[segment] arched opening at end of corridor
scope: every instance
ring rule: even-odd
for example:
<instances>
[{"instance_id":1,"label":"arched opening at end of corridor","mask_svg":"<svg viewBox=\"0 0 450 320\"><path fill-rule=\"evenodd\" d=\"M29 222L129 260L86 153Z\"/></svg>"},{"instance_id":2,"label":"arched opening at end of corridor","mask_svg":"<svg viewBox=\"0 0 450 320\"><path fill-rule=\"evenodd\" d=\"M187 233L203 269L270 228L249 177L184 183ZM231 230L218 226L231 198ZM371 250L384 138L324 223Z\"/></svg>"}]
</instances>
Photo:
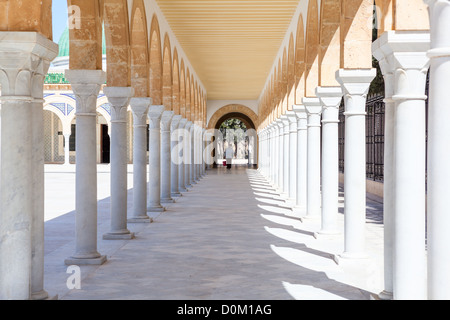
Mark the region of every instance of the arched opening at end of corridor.
<instances>
[{"instance_id":1,"label":"arched opening at end of corridor","mask_svg":"<svg viewBox=\"0 0 450 320\"><path fill-rule=\"evenodd\" d=\"M256 128L252 120L247 116L241 113L236 112L234 113L229 113L221 117L217 122L215 128L215 134L214 138L215 146L213 153L214 161L214 167L226 165L256 167L257 163L256 155L257 141Z\"/></svg>"}]
</instances>

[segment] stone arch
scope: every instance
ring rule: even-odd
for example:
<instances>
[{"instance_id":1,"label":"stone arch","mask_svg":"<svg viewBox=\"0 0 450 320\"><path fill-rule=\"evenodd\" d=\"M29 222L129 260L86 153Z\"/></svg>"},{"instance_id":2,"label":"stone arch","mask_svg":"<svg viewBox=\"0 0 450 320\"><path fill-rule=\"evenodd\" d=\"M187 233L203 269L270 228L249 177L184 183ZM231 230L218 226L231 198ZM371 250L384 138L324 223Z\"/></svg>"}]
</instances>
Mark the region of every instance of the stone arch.
<instances>
[{"instance_id":1,"label":"stone arch","mask_svg":"<svg viewBox=\"0 0 450 320\"><path fill-rule=\"evenodd\" d=\"M130 39L131 55L131 86L134 88L136 97L148 97L149 82L148 65L149 57L147 23L145 10L145 6L142 0L137 0L133 2L131 25L131 35Z\"/></svg>"},{"instance_id":2,"label":"stone arch","mask_svg":"<svg viewBox=\"0 0 450 320\"><path fill-rule=\"evenodd\" d=\"M166 111L172 111L172 94L173 96L172 87L172 76L173 78L172 69L172 58L170 41L167 32L164 37L163 58L163 78L162 83L163 103Z\"/></svg>"},{"instance_id":3,"label":"stone arch","mask_svg":"<svg viewBox=\"0 0 450 320\"><path fill-rule=\"evenodd\" d=\"M150 96L153 101L153 105L160 105L163 103L162 86L162 62L161 45L160 32L158 20L156 14L154 14L152 20L151 24L149 52L149 65L150 69L149 80L149 90Z\"/></svg>"},{"instance_id":4,"label":"stone arch","mask_svg":"<svg viewBox=\"0 0 450 320\"><path fill-rule=\"evenodd\" d=\"M103 0L103 11L105 34L107 65L107 82L108 86L121 87L125 87L130 86L130 70L129 66L130 62L130 47L129 32L128 9L127 0Z\"/></svg>"},{"instance_id":5,"label":"stone arch","mask_svg":"<svg viewBox=\"0 0 450 320\"><path fill-rule=\"evenodd\" d=\"M319 86L339 86L334 73L340 68L340 23L341 13L340 11L341 7L340 0L322 0L321 4L320 25L320 35L319 58Z\"/></svg>"},{"instance_id":6,"label":"stone arch","mask_svg":"<svg viewBox=\"0 0 450 320\"><path fill-rule=\"evenodd\" d=\"M179 68L178 57L178 53L176 48L174 48L173 60L173 64L172 71L173 69L172 94L172 106L173 110L176 115L180 115L180 81Z\"/></svg>"},{"instance_id":7,"label":"stone arch","mask_svg":"<svg viewBox=\"0 0 450 320\"><path fill-rule=\"evenodd\" d=\"M292 110L292 107L295 103L295 57L294 38L292 33L291 32L290 37L288 51L288 88L287 86L288 102L287 110Z\"/></svg>"},{"instance_id":8,"label":"stone arch","mask_svg":"<svg viewBox=\"0 0 450 320\"><path fill-rule=\"evenodd\" d=\"M192 121L191 110L191 86L190 71L187 67L186 76L186 118L188 121Z\"/></svg>"},{"instance_id":9,"label":"stone arch","mask_svg":"<svg viewBox=\"0 0 450 320\"><path fill-rule=\"evenodd\" d=\"M70 49L69 64L69 69L90 70L102 70L103 65L102 58L102 25L100 4L98 0L93 1L77 0L68 0L68 7L75 6L80 9L76 13L80 15L78 20L77 18L78 28L69 28L69 45ZM70 16L76 12L69 10L68 15Z\"/></svg>"},{"instance_id":10,"label":"stone arch","mask_svg":"<svg viewBox=\"0 0 450 320\"><path fill-rule=\"evenodd\" d=\"M317 0L310 0L308 6L308 12L306 29L305 52L305 89L304 96L309 97L315 96L315 92L316 88L319 84L319 20Z\"/></svg>"},{"instance_id":11,"label":"stone arch","mask_svg":"<svg viewBox=\"0 0 450 320\"><path fill-rule=\"evenodd\" d=\"M258 125L258 116L249 108L243 105L235 104L231 104L225 106L221 108L213 114L208 123L208 129L214 129L224 121L227 119L232 118L245 119L244 124L246 120L250 124L249 119L253 125L252 125L247 128L251 128L256 129Z\"/></svg>"},{"instance_id":12,"label":"stone arch","mask_svg":"<svg viewBox=\"0 0 450 320\"><path fill-rule=\"evenodd\" d=\"M180 114L182 117L187 119L186 112L186 83L185 70L184 61L185 60L181 59L180 68Z\"/></svg>"},{"instance_id":13,"label":"stone arch","mask_svg":"<svg viewBox=\"0 0 450 320\"><path fill-rule=\"evenodd\" d=\"M303 100L301 100L304 96L305 82L304 84L305 70L305 42L304 25L303 16L300 14L297 26L296 38L295 49L295 104L301 104Z\"/></svg>"}]
</instances>

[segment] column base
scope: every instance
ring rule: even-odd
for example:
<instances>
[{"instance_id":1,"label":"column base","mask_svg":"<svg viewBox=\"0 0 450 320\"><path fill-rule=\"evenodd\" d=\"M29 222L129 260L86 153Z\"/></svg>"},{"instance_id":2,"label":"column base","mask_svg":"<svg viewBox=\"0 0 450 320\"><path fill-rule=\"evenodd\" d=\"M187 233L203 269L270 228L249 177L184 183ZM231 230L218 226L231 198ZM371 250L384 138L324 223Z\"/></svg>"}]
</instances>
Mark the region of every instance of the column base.
<instances>
[{"instance_id":1,"label":"column base","mask_svg":"<svg viewBox=\"0 0 450 320\"><path fill-rule=\"evenodd\" d=\"M129 240L134 238L135 236L135 234L134 233L127 230L128 231L118 232L113 232L107 233L103 235L103 240Z\"/></svg>"},{"instance_id":2,"label":"column base","mask_svg":"<svg viewBox=\"0 0 450 320\"><path fill-rule=\"evenodd\" d=\"M383 290L385 291L383 291L377 295L375 294L371 294L371 300L393 300L393 294L394 293Z\"/></svg>"},{"instance_id":3,"label":"column base","mask_svg":"<svg viewBox=\"0 0 450 320\"><path fill-rule=\"evenodd\" d=\"M188 191L185 187L180 187L179 190L180 190L180 194L181 194Z\"/></svg>"},{"instance_id":4,"label":"column base","mask_svg":"<svg viewBox=\"0 0 450 320\"><path fill-rule=\"evenodd\" d=\"M58 296L57 294L53 296L49 296L48 292L44 290L42 290L42 291L34 293L31 294L31 300L58 300Z\"/></svg>"},{"instance_id":5,"label":"column base","mask_svg":"<svg viewBox=\"0 0 450 320\"><path fill-rule=\"evenodd\" d=\"M161 206L150 206L152 207L147 207L147 212L164 212L165 210L165 208Z\"/></svg>"},{"instance_id":6,"label":"column base","mask_svg":"<svg viewBox=\"0 0 450 320\"><path fill-rule=\"evenodd\" d=\"M300 218L301 222L314 221L316 221L320 219L320 215L305 215Z\"/></svg>"},{"instance_id":7,"label":"column base","mask_svg":"<svg viewBox=\"0 0 450 320\"><path fill-rule=\"evenodd\" d=\"M101 255L101 256L94 258L82 258L70 257L66 259L65 260L65 265L69 265L67 266L74 265L102 265L107 260L105 255Z\"/></svg>"},{"instance_id":8,"label":"column base","mask_svg":"<svg viewBox=\"0 0 450 320\"><path fill-rule=\"evenodd\" d=\"M177 198L182 196L181 192L173 192L172 191L171 196Z\"/></svg>"},{"instance_id":9,"label":"column base","mask_svg":"<svg viewBox=\"0 0 450 320\"><path fill-rule=\"evenodd\" d=\"M334 255L333 258L336 264L341 265L349 263L352 263L356 261L360 262L369 260L369 256L365 253L348 253L344 252L344 253L338 255Z\"/></svg>"},{"instance_id":10,"label":"column base","mask_svg":"<svg viewBox=\"0 0 450 320\"><path fill-rule=\"evenodd\" d=\"M336 230L328 231L321 231L323 230L314 233L314 238L318 239L321 238L327 238L327 237L331 238L341 234L342 233Z\"/></svg>"},{"instance_id":11,"label":"column base","mask_svg":"<svg viewBox=\"0 0 450 320\"><path fill-rule=\"evenodd\" d=\"M161 201L161 203L175 203L175 200L171 198L162 198Z\"/></svg>"},{"instance_id":12,"label":"column base","mask_svg":"<svg viewBox=\"0 0 450 320\"><path fill-rule=\"evenodd\" d=\"M128 221L126 222L131 223L152 223L153 221L153 219L146 215L144 216L133 217L126 220Z\"/></svg>"}]
</instances>

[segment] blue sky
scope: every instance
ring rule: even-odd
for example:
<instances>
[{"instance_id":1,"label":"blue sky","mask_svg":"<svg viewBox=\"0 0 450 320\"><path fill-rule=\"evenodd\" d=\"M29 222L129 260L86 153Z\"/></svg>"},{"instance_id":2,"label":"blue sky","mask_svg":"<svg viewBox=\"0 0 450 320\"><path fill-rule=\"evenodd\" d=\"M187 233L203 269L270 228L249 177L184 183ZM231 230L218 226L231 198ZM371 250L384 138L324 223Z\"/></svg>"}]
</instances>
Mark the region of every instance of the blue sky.
<instances>
[{"instance_id":1,"label":"blue sky","mask_svg":"<svg viewBox=\"0 0 450 320\"><path fill-rule=\"evenodd\" d=\"M67 25L68 16L67 11L67 1L65 0L53 0L52 3L52 7L53 13L52 17L53 29L53 41L57 43L59 42L59 39L61 35L65 29Z\"/></svg>"}]
</instances>

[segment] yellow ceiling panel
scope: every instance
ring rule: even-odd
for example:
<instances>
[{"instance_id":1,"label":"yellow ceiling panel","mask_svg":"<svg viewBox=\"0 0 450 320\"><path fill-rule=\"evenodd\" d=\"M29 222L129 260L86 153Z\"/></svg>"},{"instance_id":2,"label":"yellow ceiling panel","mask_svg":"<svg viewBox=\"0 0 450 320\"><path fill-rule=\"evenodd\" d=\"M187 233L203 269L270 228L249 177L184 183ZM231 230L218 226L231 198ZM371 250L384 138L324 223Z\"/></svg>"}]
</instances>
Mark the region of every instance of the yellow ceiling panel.
<instances>
[{"instance_id":1,"label":"yellow ceiling panel","mask_svg":"<svg viewBox=\"0 0 450 320\"><path fill-rule=\"evenodd\" d=\"M300 0L198 0L194 1L186 0L156 0L171 28L207 90L209 100L244 99L255 100L259 97L286 32Z\"/></svg>"}]
</instances>

